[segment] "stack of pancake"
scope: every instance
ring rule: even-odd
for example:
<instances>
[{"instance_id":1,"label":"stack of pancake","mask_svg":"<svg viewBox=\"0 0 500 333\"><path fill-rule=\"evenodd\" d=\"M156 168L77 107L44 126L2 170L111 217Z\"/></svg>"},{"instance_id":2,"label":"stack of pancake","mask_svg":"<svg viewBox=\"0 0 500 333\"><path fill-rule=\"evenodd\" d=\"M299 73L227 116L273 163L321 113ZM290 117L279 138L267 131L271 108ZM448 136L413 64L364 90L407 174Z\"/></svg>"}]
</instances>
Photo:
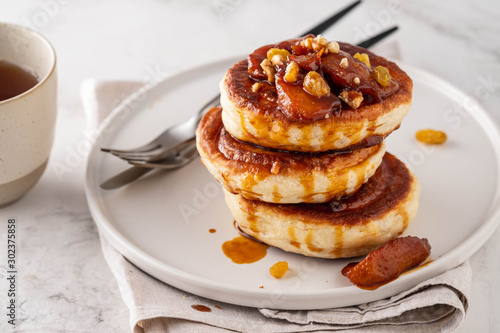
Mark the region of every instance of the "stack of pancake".
<instances>
[{"instance_id":1,"label":"stack of pancake","mask_svg":"<svg viewBox=\"0 0 500 333\"><path fill-rule=\"evenodd\" d=\"M313 257L340 258L364 255L386 242L399 236L415 216L418 208L419 182L400 160L385 151L384 138L398 127L411 106L412 81L397 65L364 49L343 43L329 42L321 36L311 36L263 46L228 70L220 85L222 108L214 108L203 117L197 131L197 145L202 161L212 175L223 185L226 201L239 228L243 232L271 246Z\"/></svg>"}]
</instances>

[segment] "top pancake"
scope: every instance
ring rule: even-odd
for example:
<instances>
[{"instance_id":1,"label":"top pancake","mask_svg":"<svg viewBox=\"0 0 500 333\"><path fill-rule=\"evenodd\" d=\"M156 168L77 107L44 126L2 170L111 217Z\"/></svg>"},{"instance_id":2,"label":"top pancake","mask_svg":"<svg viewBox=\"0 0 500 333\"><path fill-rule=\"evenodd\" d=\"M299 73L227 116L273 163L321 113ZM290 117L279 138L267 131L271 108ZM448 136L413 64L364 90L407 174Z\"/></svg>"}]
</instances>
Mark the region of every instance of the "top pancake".
<instances>
[{"instance_id":1,"label":"top pancake","mask_svg":"<svg viewBox=\"0 0 500 333\"><path fill-rule=\"evenodd\" d=\"M278 94L274 85L264 80L257 80L249 75L248 60L241 61L228 70L220 86L223 111L222 117L226 130L232 135L240 140L271 148L294 151L316 152L331 150L348 150L380 144L386 136L399 127L402 120L410 109L412 92L412 81L396 64L376 55L365 49L339 42L341 51L340 56L331 54L321 58L322 63L333 62L343 55L347 57L356 53L368 53L372 68L379 66L385 66L392 77L391 88L398 84L398 90L376 102L363 92L365 99L356 110L342 102L341 109L337 108L321 118L313 121L294 118L284 112L278 102ZM331 87L332 94L339 94L342 90L357 91L364 84L362 76L360 85L347 87L336 85L336 81L319 67L318 72L322 72ZM337 74L341 75L345 74L345 78L352 80L356 75L347 67L345 72L341 69ZM355 67L365 66L362 62L350 56L348 66ZM252 91L252 85L256 82L262 82L261 89L257 91ZM376 87L382 92L384 88ZM371 80L370 75L366 80Z\"/></svg>"}]
</instances>

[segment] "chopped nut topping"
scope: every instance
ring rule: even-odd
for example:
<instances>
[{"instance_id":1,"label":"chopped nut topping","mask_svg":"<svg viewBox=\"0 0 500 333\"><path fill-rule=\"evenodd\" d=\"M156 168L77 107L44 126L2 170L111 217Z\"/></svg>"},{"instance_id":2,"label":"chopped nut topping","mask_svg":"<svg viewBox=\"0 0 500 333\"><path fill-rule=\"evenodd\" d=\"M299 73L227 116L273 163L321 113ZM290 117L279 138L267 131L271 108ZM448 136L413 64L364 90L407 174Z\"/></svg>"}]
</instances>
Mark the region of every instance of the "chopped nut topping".
<instances>
[{"instance_id":1,"label":"chopped nut topping","mask_svg":"<svg viewBox=\"0 0 500 333\"><path fill-rule=\"evenodd\" d=\"M297 77L299 73L300 69L299 65L295 62L291 62L287 65L286 70L284 77L284 80L288 82L292 83L297 81Z\"/></svg>"},{"instance_id":2,"label":"chopped nut topping","mask_svg":"<svg viewBox=\"0 0 500 333\"><path fill-rule=\"evenodd\" d=\"M259 82L255 82L252 86L252 90L253 92L257 92L261 89L262 85L263 84Z\"/></svg>"},{"instance_id":3,"label":"chopped nut topping","mask_svg":"<svg viewBox=\"0 0 500 333\"><path fill-rule=\"evenodd\" d=\"M444 132L439 130L426 129L424 130L420 130L416 132L416 139L421 142L429 144L442 144L447 140L447 136Z\"/></svg>"},{"instance_id":4,"label":"chopped nut topping","mask_svg":"<svg viewBox=\"0 0 500 333\"><path fill-rule=\"evenodd\" d=\"M282 261L275 263L269 270L271 275L276 278L279 279L283 277L285 273L289 270L289 267L287 261Z\"/></svg>"},{"instance_id":5,"label":"chopped nut topping","mask_svg":"<svg viewBox=\"0 0 500 333\"><path fill-rule=\"evenodd\" d=\"M283 65L286 60L282 55L278 54L277 54L273 56L271 60L271 63L275 66Z\"/></svg>"},{"instance_id":6,"label":"chopped nut topping","mask_svg":"<svg viewBox=\"0 0 500 333\"><path fill-rule=\"evenodd\" d=\"M361 53L356 53L353 57L359 60L365 64L368 68L371 68L371 65L370 60L368 54L364 53L360 54Z\"/></svg>"},{"instance_id":7,"label":"chopped nut topping","mask_svg":"<svg viewBox=\"0 0 500 333\"><path fill-rule=\"evenodd\" d=\"M299 44L306 47L310 49L312 49L313 38L309 37L310 38L306 38L302 40L301 41Z\"/></svg>"},{"instance_id":8,"label":"chopped nut topping","mask_svg":"<svg viewBox=\"0 0 500 333\"><path fill-rule=\"evenodd\" d=\"M351 107L351 108L356 109L358 108L363 100L364 99L362 94L358 92L354 91L349 91L349 92L344 90L340 93L339 98Z\"/></svg>"},{"instance_id":9,"label":"chopped nut topping","mask_svg":"<svg viewBox=\"0 0 500 333\"><path fill-rule=\"evenodd\" d=\"M327 47L328 46L328 42L326 38L322 37L320 34L314 39L314 43L315 42L320 45L324 47Z\"/></svg>"},{"instance_id":10,"label":"chopped nut topping","mask_svg":"<svg viewBox=\"0 0 500 333\"><path fill-rule=\"evenodd\" d=\"M311 37L303 39L299 44L306 47L306 48L311 49L316 52L320 53L320 55L325 54L329 52L328 46L329 48L329 44L326 38L325 38L320 35L319 35L314 38Z\"/></svg>"},{"instance_id":11,"label":"chopped nut topping","mask_svg":"<svg viewBox=\"0 0 500 333\"><path fill-rule=\"evenodd\" d=\"M321 97L330 94L330 88L328 84L322 76L315 71L311 71L305 76L304 80L303 85L306 90L313 95L317 97Z\"/></svg>"},{"instance_id":12,"label":"chopped nut topping","mask_svg":"<svg viewBox=\"0 0 500 333\"><path fill-rule=\"evenodd\" d=\"M391 77L389 71L386 67L382 66L377 66L373 71L372 73L377 82L384 87L388 87L390 85Z\"/></svg>"},{"instance_id":13,"label":"chopped nut topping","mask_svg":"<svg viewBox=\"0 0 500 333\"><path fill-rule=\"evenodd\" d=\"M340 47L338 43L334 41L329 43L327 48L329 52L334 53L339 53L340 49Z\"/></svg>"},{"instance_id":14,"label":"chopped nut topping","mask_svg":"<svg viewBox=\"0 0 500 333\"><path fill-rule=\"evenodd\" d=\"M314 42L313 41L312 48L313 50L317 52L318 52L324 48L321 45Z\"/></svg>"},{"instance_id":15,"label":"chopped nut topping","mask_svg":"<svg viewBox=\"0 0 500 333\"><path fill-rule=\"evenodd\" d=\"M317 37L313 39L312 44L312 48L313 50L319 52L317 51L323 50L328 46L328 42L325 38L320 35L317 36Z\"/></svg>"},{"instance_id":16,"label":"chopped nut topping","mask_svg":"<svg viewBox=\"0 0 500 333\"><path fill-rule=\"evenodd\" d=\"M357 77L356 76L353 80L353 83L359 85L360 83L360 79Z\"/></svg>"},{"instance_id":17,"label":"chopped nut topping","mask_svg":"<svg viewBox=\"0 0 500 333\"><path fill-rule=\"evenodd\" d=\"M342 58L340 63L340 67L345 68L349 67L348 66L348 60L345 56L344 58Z\"/></svg>"},{"instance_id":18,"label":"chopped nut topping","mask_svg":"<svg viewBox=\"0 0 500 333\"><path fill-rule=\"evenodd\" d=\"M269 59L265 59L261 62L261 66L265 73L266 73L268 81L270 82L274 82L275 79L274 76L276 72L276 70L273 65Z\"/></svg>"}]
</instances>

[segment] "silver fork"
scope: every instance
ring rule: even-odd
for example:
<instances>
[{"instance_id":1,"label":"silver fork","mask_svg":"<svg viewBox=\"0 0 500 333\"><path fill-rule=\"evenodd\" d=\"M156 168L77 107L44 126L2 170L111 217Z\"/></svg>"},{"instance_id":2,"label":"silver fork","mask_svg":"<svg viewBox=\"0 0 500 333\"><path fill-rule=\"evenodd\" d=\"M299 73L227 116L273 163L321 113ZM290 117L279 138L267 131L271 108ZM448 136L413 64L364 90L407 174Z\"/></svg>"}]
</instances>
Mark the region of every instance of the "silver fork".
<instances>
[{"instance_id":1,"label":"silver fork","mask_svg":"<svg viewBox=\"0 0 500 333\"><path fill-rule=\"evenodd\" d=\"M157 169L172 170L180 168L188 164L198 156L195 139L193 139L182 143L177 147L172 150L172 154L167 158L153 162L143 161L129 161L129 163L134 165L134 166L110 178L100 185L101 188L107 190L115 189L127 184L134 180L139 178L153 170Z\"/></svg>"},{"instance_id":2,"label":"silver fork","mask_svg":"<svg viewBox=\"0 0 500 333\"><path fill-rule=\"evenodd\" d=\"M108 152L125 160L130 161L130 163L135 165L146 166L145 164L137 161L147 161L151 162L156 161L162 161L174 155L175 149L180 143L187 142L194 139L196 128L203 115L210 109L220 105L219 100L221 95L217 95L209 101L195 114L185 122L171 127L166 130L150 142L138 148L127 150L122 150L105 148L101 148L101 151Z\"/></svg>"},{"instance_id":3,"label":"silver fork","mask_svg":"<svg viewBox=\"0 0 500 333\"><path fill-rule=\"evenodd\" d=\"M169 128L162 133L152 141L140 147L134 149L122 150L107 148L101 148L101 151L110 153L127 161L144 161L153 162L168 159L169 156L173 156L173 149L180 143L194 138L197 125L204 114L211 108L219 105L220 94L208 102L193 116L187 121ZM320 23L300 36L311 34L320 34L343 17L354 8L362 2L358 0Z\"/></svg>"}]
</instances>

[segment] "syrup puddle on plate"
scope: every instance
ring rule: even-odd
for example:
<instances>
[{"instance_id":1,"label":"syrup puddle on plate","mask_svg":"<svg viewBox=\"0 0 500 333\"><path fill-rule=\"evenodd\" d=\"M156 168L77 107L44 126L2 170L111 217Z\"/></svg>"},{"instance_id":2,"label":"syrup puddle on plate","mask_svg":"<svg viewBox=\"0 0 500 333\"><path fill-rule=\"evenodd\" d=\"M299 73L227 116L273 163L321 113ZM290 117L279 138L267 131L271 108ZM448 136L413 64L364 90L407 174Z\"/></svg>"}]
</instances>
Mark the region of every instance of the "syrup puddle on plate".
<instances>
[{"instance_id":1,"label":"syrup puddle on plate","mask_svg":"<svg viewBox=\"0 0 500 333\"><path fill-rule=\"evenodd\" d=\"M268 245L261 243L246 237L240 235L236 237L229 241L224 242L222 245L222 249L225 255L235 263L240 264L247 264L256 262L265 257L267 253Z\"/></svg>"}]
</instances>

